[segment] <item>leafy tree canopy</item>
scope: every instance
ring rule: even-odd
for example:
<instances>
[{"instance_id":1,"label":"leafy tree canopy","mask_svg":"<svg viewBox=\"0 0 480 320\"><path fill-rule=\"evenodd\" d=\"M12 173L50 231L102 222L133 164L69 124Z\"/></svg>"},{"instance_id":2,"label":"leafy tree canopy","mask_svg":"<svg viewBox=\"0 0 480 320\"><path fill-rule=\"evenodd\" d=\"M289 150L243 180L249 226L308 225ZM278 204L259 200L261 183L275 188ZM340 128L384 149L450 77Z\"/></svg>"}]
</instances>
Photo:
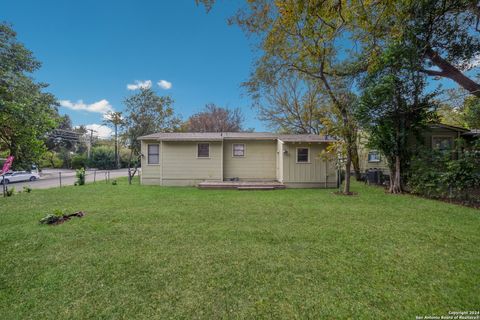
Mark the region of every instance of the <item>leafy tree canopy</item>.
<instances>
[{"instance_id":1,"label":"leafy tree canopy","mask_svg":"<svg viewBox=\"0 0 480 320\"><path fill-rule=\"evenodd\" d=\"M17 41L16 34L11 27L6 24L0 24L0 150L16 157L13 165L17 168L28 168L33 163L37 163L45 150L45 142L46 134L55 127L58 117L55 97L51 94L43 92L47 84L36 83L29 75L40 67L40 63L35 59L30 51Z\"/></svg>"},{"instance_id":2,"label":"leafy tree canopy","mask_svg":"<svg viewBox=\"0 0 480 320\"><path fill-rule=\"evenodd\" d=\"M189 117L182 127L183 131L194 132L236 132L243 131L243 126L244 116L239 108L231 109L219 107L214 104L207 104L204 110Z\"/></svg>"},{"instance_id":3,"label":"leafy tree canopy","mask_svg":"<svg viewBox=\"0 0 480 320\"><path fill-rule=\"evenodd\" d=\"M174 113L173 104L173 99L167 96L159 96L150 88L142 88L139 92L125 99L124 103L126 107L124 118L122 125L125 136L133 155L140 155L140 141L138 141L138 137L158 132L168 132L177 131L181 124L180 118Z\"/></svg>"},{"instance_id":4,"label":"leafy tree canopy","mask_svg":"<svg viewBox=\"0 0 480 320\"><path fill-rule=\"evenodd\" d=\"M369 146L379 150L387 157L391 174L390 193L401 193L403 188L402 174L408 165L408 161L411 151L408 145L433 116L434 108L431 101L433 94L424 94L425 83L425 76L419 69L419 60L414 48L409 42L392 45L384 51L375 69L371 71L364 80L364 90L356 114L357 118L362 126L369 134Z\"/></svg>"}]
</instances>

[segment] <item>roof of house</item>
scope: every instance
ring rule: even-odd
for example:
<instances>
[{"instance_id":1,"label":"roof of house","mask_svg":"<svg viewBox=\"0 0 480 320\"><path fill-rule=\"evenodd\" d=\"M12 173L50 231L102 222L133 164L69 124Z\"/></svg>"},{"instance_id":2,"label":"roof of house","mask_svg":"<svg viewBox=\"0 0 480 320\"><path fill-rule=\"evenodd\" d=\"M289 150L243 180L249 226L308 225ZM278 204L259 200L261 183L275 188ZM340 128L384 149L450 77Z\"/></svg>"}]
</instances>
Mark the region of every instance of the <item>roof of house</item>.
<instances>
[{"instance_id":1,"label":"roof of house","mask_svg":"<svg viewBox=\"0 0 480 320\"><path fill-rule=\"evenodd\" d=\"M431 124L430 127L433 128L437 127L449 129L456 131L463 132L467 132L470 130L465 128L456 126L448 125L440 123L434 123L436 124Z\"/></svg>"},{"instance_id":2,"label":"roof of house","mask_svg":"<svg viewBox=\"0 0 480 320\"><path fill-rule=\"evenodd\" d=\"M331 142L336 140L329 136L310 134L279 134L264 132L209 132L195 133L189 132L185 133L157 133L139 137L138 140L151 140L174 141L212 141L235 140L275 140L277 139L288 142Z\"/></svg>"},{"instance_id":3,"label":"roof of house","mask_svg":"<svg viewBox=\"0 0 480 320\"><path fill-rule=\"evenodd\" d=\"M467 132L463 133L463 136L469 136L476 137L480 137L480 129L473 129Z\"/></svg>"}]
</instances>

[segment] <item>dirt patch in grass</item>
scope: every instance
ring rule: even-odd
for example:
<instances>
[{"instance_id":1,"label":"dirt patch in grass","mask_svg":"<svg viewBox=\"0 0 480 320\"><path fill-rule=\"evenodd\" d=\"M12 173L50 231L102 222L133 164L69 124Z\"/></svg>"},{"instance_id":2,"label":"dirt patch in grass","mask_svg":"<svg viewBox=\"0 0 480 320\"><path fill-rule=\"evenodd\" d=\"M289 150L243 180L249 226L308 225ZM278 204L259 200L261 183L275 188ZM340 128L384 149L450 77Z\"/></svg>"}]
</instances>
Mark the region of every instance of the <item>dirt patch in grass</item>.
<instances>
[{"instance_id":1,"label":"dirt patch in grass","mask_svg":"<svg viewBox=\"0 0 480 320\"><path fill-rule=\"evenodd\" d=\"M77 211L77 212L70 214L63 215L59 216L55 215L48 215L44 218L40 220L40 224L57 225L62 224L67 221L68 221L73 217L78 217L80 218L85 216L85 213L82 211Z\"/></svg>"}]
</instances>

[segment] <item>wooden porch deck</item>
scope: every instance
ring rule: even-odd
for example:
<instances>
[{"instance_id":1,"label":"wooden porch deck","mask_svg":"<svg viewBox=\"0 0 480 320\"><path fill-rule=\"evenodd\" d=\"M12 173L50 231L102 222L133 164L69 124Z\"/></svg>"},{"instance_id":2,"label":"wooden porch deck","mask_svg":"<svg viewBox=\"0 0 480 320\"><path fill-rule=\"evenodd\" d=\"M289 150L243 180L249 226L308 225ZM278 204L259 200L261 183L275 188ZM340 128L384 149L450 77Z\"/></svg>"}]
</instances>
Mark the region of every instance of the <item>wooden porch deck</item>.
<instances>
[{"instance_id":1,"label":"wooden porch deck","mask_svg":"<svg viewBox=\"0 0 480 320\"><path fill-rule=\"evenodd\" d=\"M205 181L198 184L198 188L203 189L226 189L249 190L270 190L285 189L285 185L277 181L268 181L264 182L256 181Z\"/></svg>"}]
</instances>

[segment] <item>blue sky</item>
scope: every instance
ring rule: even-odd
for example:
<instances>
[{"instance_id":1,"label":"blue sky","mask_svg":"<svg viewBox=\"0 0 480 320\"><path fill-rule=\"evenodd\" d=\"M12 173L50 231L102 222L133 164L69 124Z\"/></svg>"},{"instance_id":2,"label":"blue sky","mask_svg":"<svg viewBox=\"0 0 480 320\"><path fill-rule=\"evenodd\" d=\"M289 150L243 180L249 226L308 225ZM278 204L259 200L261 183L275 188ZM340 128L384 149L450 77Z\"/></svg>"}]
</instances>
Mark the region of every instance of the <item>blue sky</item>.
<instances>
[{"instance_id":1,"label":"blue sky","mask_svg":"<svg viewBox=\"0 0 480 320\"><path fill-rule=\"evenodd\" d=\"M0 20L11 23L18 34L18 39L26 45L43 64L42 68L33 75L37 80L50 84L49 90L61 101L60 113L71 116L74 125L84 124L98 129L101 136L109 133L103 128L98 128L102 123L102 112L111 109L122 112L124 98L135 93L126 86L151 82L152 87L161 95L170 95L175 101L175 111L185 119L202 109L207 102L232 108L241 107L246 117L245 127L265 132L268 128L256 118L256 112L250 108L251 102L240 84L248 78L255 55L252 44L237 26L229 26L226 20L235 13L237 6L244 0L228 1L218 1L211 12L207 14L202 6L196 6L194 0L141 0L137 1L115 0L88 0L76 1L54 0L23 0L5 1L1 4ZM431 90L441 83L444 88L459 87L450 80L430 81ZM163 79L163 88L157 84Z\"/></svg>"},{"instance_id":2,"label":"blue sky","mask_svg":"<svg viewBox=\"0 0 480 320\"><path fill-rule=\"evenodd\" d=\"M154 89L161 95L170 95L175 101L175 109L184 119L202 109L205 104L212 102L222 106L241 108L246 116L246 127L253 127L258 131L265 131L265 127L256 117L255 111L250 108L250 100L239 85L248 78L254 56L251 43L238 27L228 25L226 19L236 11L236 6L220 0L208 15L203 8L196 6L194 0L163 1L157 0L128 1L120 0L85 0L79 1L49 0L3 1L0 13L0 20L11 23L18 34L18 39L26 45L43 64L41 69L34 74L35 79L50 84L49 90L66 106L60 108L61 114L66 113L72 118L74 125L85 124L102 124L102 113L89 111L83 109L103 111L109 108L119 111L123 110L122 99L135 92L127 89L127 85L142 81L150 80ZM163 89L157 83L161 80L165 80Z\"/></svg>"}]
</instances>

